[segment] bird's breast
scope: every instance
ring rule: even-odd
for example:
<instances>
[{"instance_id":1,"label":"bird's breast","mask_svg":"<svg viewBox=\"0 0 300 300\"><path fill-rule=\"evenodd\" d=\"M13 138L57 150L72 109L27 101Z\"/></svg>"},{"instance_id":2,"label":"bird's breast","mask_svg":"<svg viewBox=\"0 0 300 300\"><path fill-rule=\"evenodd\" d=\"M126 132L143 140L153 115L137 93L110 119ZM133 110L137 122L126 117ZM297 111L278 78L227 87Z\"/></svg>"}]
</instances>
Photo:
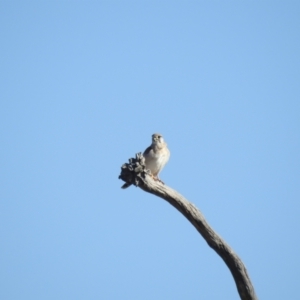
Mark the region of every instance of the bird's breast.
<instances>
[{"instance_id":1,"label":"bird's breast","mask_svg":"<svg viewBox=\"0 0 300 300\"><path fill-rule=\"evenodd\" d=\"M167 151L156 151L158 152L151 151L151 153L145 157L145 160L146 168L148 168L154 176L157 176L167 162L169 158L169 152Z\"/></svg>"}]
</instances>

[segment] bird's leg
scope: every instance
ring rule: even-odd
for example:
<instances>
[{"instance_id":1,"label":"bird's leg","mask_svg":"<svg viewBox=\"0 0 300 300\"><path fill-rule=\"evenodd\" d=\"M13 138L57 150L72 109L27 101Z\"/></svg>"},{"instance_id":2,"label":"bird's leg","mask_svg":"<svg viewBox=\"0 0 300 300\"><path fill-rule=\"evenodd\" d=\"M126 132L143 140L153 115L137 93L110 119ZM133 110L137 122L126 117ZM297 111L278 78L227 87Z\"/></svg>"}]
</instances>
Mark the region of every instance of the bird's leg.
<instances>
[{"instance_id":1,"label":"bird's leg","mask_svg":"<svg viewBox=\"0 0 300 300\"><path fill-rule=\"evenodd\" d=\"M157 174L156 176L151 173L150 175L153 179L154 180L159 182L163 184L165 183L161 180L160 179Z\"/></svg>"},{"instance_id":2,"label":"bird's leg","mask_svg":"<svg viewBox=\"0 0 300 300\"><path fill-rule=\"evenodd\" d=\"M164 184L164 183L157 175L155 180L159 181L160 183Z\"/></svg>"}]
</instances>

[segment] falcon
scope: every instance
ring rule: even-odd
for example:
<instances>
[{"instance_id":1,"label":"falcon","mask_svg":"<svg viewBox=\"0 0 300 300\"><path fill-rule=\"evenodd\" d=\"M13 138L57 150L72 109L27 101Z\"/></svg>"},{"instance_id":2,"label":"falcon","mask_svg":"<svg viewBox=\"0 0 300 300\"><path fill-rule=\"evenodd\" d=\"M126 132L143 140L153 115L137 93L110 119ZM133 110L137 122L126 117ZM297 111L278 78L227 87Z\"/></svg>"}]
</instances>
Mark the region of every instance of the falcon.
<instances>
[{"instance_id":1,"label":"falcon","mask_svg":"<svg viewBox=\"0 0 300 300\"><path fill-rule=\"evenodd\" d=\"M159 179L158 175L162 170L168 161L170 157L170 152L168 148L167 149L167 144L164 140L162 135L157 133L156 133L152 135L152 144L144 151L143 155L145 159L145 164L146 168L150 170L152 175L153 179L159 181L162 183L164 183ZM132 184L130 183L125 183L122 187L123 189L127 188Z\"/></svg>"}]
</instances>

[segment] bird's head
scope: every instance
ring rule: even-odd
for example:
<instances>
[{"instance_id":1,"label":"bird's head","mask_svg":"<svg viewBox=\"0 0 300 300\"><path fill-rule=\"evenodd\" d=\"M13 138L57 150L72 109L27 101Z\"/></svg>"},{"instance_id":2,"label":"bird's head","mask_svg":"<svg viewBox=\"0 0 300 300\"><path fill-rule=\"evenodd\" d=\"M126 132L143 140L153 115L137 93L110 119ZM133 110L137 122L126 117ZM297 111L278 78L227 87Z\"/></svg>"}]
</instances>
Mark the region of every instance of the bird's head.
<instances>
[{"instance_id":1,"label":"bird's head","mask_svg":"<svg viewBox=\"0 0 300 300\"><path fill-rule=\"evenodd\" d=\"M164 140L161 134L156 133L152 135L152 144L163 144L164 142Z\"/></svg>"}]
</instances>

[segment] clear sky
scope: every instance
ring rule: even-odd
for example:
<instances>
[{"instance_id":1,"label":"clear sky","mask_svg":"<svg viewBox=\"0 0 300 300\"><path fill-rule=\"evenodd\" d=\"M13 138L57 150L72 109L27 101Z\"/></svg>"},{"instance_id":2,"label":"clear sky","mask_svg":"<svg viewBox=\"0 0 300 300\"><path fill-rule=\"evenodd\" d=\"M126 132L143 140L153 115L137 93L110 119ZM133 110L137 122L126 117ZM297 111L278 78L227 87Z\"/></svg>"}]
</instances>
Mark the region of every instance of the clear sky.
<instances>
[{"instance_id":1,"label":"clear sky","mask_svg":"<svg viewBox=\"0 0 300 300\"><path fill-rule=\"evenodd\" d=\"M295 299L299 296L300 254L300 181L300 1L281 1L0 1L0 139L0 227L1 239L0 300L127 299L159 300L172 299L239 299L233 278L224 263L183 216L163 200L134 187L121 190L122 181L118 179L121 164L150 145L152 132L162 133L171 150L171 159L161 174L162 181L182 194L202 211L210 225L223 237L245 263L259 298L276 300Z\"/></svg>"}]
</instances>

